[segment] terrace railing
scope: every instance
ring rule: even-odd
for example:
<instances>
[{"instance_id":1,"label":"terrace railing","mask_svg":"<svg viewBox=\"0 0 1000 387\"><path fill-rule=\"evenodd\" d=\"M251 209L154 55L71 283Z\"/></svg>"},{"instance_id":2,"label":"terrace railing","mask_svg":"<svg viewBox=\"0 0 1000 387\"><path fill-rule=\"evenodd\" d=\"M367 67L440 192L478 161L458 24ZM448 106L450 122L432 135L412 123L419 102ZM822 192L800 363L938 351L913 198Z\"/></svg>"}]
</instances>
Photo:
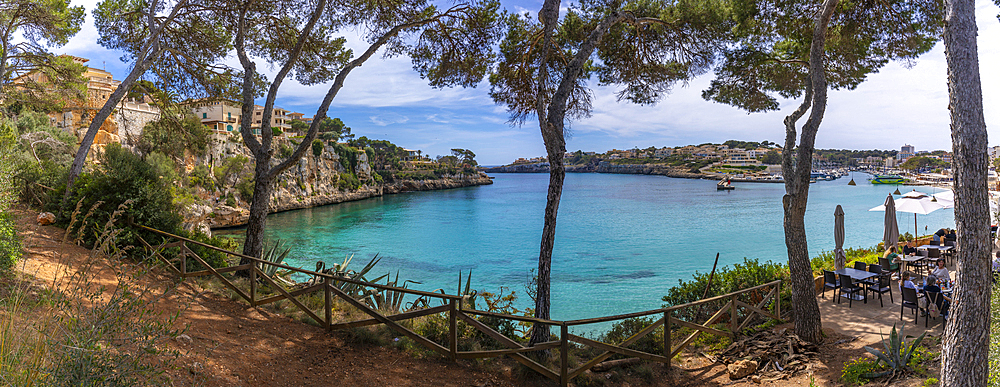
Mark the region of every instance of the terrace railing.
<instances>
[{"instance_id":1,"label":"terrace railing","mask_svg":"<svg viewBox=\"0 0 1000 387\"><path fill-rule=\"evenodd\" d=\"M182 278L213 276L252 306L257 306L287 300L328 331L381 324L425 347L453 360L508 356L544 376L565 386L574 378L614 355L622 355L667 364L703 333L733 338L758 317L781 320L780 294L781 280L686 304L639 312L587 319L558 321L464 308L465 297L368 282L299 268L248 256L140 225L135 226L164 237L166 242L154 247L141 238L140 242L173 273ZM386 315L340 289L337 283L349 283L369 288L412 295L440 301L442 305ZM542 324L560 328L558 339L529 347L489 327L473 316L484 316L533 324ZM570 328L589 324L606 323L647 316L660 318L618 344L606 343L570 333ZM448 348L401 325L400 321L441 313L448 317ZM495 340L507 349L470 351L459 351L457 324L460 320ZM263 272L260 267L267 265L313 277L313 284L297 289L287 289ZM222 268L213 267L191 249L191 245L213 250L252 263ZM368 315L368 319L346 322L334 321L331 310L336 296ZM660 353L649 353L627 347L660 328L665 327ZM570 344L595 348L604 352L573 368L569 361ZM559 350L559 361L547 367L524 354L541 350ZM324 306L318 314L297 298L323 291ZM248 289L241 289L223 274L249 270ZM687 328L691 333L677 344L672 343L672 333L675 328ZM258 296L258 283L265 284L279 294L262 298ZM179 248L178 259L169 260L160 253L168 248ZM204 270L188 271L188 260L195 260ZM712 315L703 323L694 322L698 317L707 315L706 306Z\"/></svg>"}]
</instances>

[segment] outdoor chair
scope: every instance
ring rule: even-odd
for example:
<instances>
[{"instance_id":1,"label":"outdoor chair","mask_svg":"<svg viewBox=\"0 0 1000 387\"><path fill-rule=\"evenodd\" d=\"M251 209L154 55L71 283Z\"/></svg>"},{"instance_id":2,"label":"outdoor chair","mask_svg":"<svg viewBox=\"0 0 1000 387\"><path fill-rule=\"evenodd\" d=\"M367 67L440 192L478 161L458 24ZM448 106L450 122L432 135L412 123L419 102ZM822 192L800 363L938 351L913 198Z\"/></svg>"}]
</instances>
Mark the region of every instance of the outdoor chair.
<instances>
[{"instance_id":1,"label":"outdoor chair","mask_svg":"<svg viewBox=\"0 0 1000 387\"><path fill-rule=\"evenodd\" d=\"M890 275L895 272L899 270L897 269L896 271L890 270L891 266L891 262L889 259L885 258L878 258L879 264L880 267L884 269L882 273L886 275Z\"/></svg>"},{"instance_id":2,"label":"outdoor chair","mask_svg":"<svg viewBox=\"0 0 1000 387\"><path fill-rule=\"evenodd\" d=\"M866 270L866 264L863 262L859 261L855 261L854 264L854 269L858 270L862 270L862 271Z\"/></svg>"},{"instance_id":3,"label":"outdoor chair","mask_svg":"<svg viewBox=\"0 0 1000 387\"><path fill-rule=\"evenodd\" d=\"M822 296L825 298L825 292L829 289L833 289L834 293L833 296L836 300L837 296L837 290L841 288L840 283L837 279L836 274L831 271L827 270L823 270L824 274L824 287ZM839 298L838 301L839 304Z\"/></svg>"},{"instance_id":4,"label":"outdoor chair","mask_svg":"<svg viewBox=\"0 0 1000 387\"><path fill-rule=\"evenodd\" d=\"M953 247L949 250L942 253L942 258L944 258L946 262L946 266L947 265L948 259L954 258L954 254L957 247L957 245L955 241L946 241L944 246L949 246Z\"/></svg>"},{"instance_id":5,"label":"outdoor chair","mask_svg":"<svg viewBox=\"0 0 1000 387\"><path fill-rule=\"evenodd\" d=\"M939 246L941 242L938 239L937 241L932 239L929 243L930 245Z\"/></svg>"},{"instance_id":6,"label":"outdoor chair","mask_svg":"<svg viewBox=\"0 0 1000 387\"><path fill-rule=\"evenodd\" d=\"M852 307L853 301L853 295L860 293L866 304L867 302L867 296L864 288L857 283L855 283L851 277L845 274L840 274L839 277L841 285L840 291L842 296L845 292L848 294L849 302L849 307Z\"/></svg>"},{"instance_id":7,"label":"outdoor chair","mask_svg":"<svg viewBox=\"0 0 1000 387\"><path fill-rule=\"evenodd\" d=\"M916 315L916 311L920 309L918 302L918 298L916 289L908 288L905 287L901 289L902 293L902 298L900 316L901 322L903 319L903 309L908 308L912 310L915 315L915 324L918 318Z\"/></svg>"},{"instance_id":8,"label":"outdoor chair","mask_svg":"<svg viewBox=\"0 0 1000 387\"><path fill-rule=\"evenodd\" d=\"M874 284L868 286L867 290L873 292L879 293L880 307L885 306L882 300L884 293L888 292L890 296L890 302L894 303L893 297L891 289L891 278L887 275L881 275L874 278ZM877 265L871 265L874 266L879 266Z\"/></svg>"},{"instance_id":9,"label":"outdoor chair","mask_svg":"<svg viewBox=\"0 0 1000 387\"><path fill-rule=\"evenodd\" d=\"M944 302L945 300L941 293L937 292L925 292L925 297L927 297L928 305L933 302L937 305L938 309L941 313L942 320L944 317ZM931 318L927 308L923 309L925 320L925 328L929 326L929 318Z\"/></svg>"},{"instance_id":10,"label":"outdoor chair","mask_svg":"<svg viewBox=\"0 0 1000 387\"><path fill-rule=\"evenodd\" d=\"M881 265L876 264L868 265L867 271L871 273L878 274L878 276L884 276ZM876 278L870 278L865 280L858 281L862 283L867 287L871 287L877 285L878 279Z\"/></svg>"}]
</instances>

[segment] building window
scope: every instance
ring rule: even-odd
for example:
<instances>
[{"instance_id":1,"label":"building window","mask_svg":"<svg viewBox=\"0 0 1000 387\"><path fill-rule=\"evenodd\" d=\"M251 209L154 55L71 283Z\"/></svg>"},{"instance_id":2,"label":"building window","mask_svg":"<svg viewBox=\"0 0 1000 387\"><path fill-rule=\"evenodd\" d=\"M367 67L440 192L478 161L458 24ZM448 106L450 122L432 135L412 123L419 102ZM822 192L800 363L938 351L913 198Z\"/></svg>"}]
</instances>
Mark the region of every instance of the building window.
<instances>
[{"instance_id":1,"label":"building window","mask_svg":"<svg viewBox=\"0 0 1000 387\"><path fill-rule=\"evenodd\" d=\"M232 115L231 112L226 113L228 114L228 119L232 119Z\"/></svg>"},{"instance_id":2,"label":"building window","mask_svg":"<svg viewBox=\"0 0 1000 387\"><path fill-rule=\"evenodd\" d=\"M203 117L202 117L203 119L207 119L207 113L203 113Z\"/></svg>"},{"instance_id":3,"label":"building window","mask_svg":"<svg viewBox=\"0 0 1000 387\"><path fill-rule=\"evenodd\" d=\"M227 125L227 127L226 127L228 132L232 132L233 128L233 126L231 125Z\"/></svg>"}]
</instances>

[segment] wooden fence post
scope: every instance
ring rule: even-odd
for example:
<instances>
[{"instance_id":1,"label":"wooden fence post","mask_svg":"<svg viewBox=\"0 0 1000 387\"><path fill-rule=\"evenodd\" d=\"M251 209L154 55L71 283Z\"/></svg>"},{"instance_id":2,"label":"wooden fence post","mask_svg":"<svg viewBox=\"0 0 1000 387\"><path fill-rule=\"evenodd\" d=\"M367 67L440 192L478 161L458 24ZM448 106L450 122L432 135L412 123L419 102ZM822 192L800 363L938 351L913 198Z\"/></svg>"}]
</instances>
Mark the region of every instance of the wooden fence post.
<instances>
[{"instance_id":1,"label":"wooden fence post","mask_svg":"<svg viewBox=\"0 0 1000 387\"><path fill-rule=\"evenodd\" d=\"M328 330L332 330L332 294L331 287L332 285L330 277L326 277L324 280L324 297L326 329Z\"/></svg>"},{"instance_id":2,"label":"wooden fence post","mask_svg":"<svg viewBox=\"0 0 1000 387\"><path fill-rule=\"evenodd\" d=\"M780 279L776 286L775 297L776 313L775 313L778 318L778 320L782 320L781 311L781 287L782 283Z\"/></svg>"},{"instance_id":3,"label":"wooden fence post","mask_svg":"<svg viewBox=\"0 0 1000 387\"><path fill-rule=\"evenodd\" d=\"M257 291L257 270L250 270L250 297L251 305L255 307L257 306L257 299L256 295Z\"/></svg>"},{"instance_id":4,"label":"wooden fence post","mask_svg":"<svg viewBox=\"0 0 1000 387\"><path fill-rule=\"evenodd\" d=\"M180 256L181 260L180 265L180 270L182 275L182 279L187 277L187 256L185 246L185 245L182 241Z\"/></svg>"},{"instance_id":5,"label":"wooden fence post","mask_svg":"<svg viewBox=\"0 0 1000 387\"><path fill-rule=\"evenodd\" d=\"M733 340L735 341L737 334L737 326L738 328L737 319L737 311L736 296L734 295L730 297L731 318L730 316L730 328Z\"/></svg>"},{"instance_id":6,"label":"wooden fence post","mask_svg":"<svg viewBox=\"0 0 1000 387\"><path fill-rule=\"evenodd\" d=\"M564 321L561 325L560 342L560 385L564 387L568 385L569 380L568 373L569 364L568 363L569 339L568 326Z\"/></svg>"},{"instance_id":7,"label":"wooden fence post","mask_svg":"<svg viewBox=\"0 0 1000 387\"><path fill-rule=\"evenodd\" d=\"M664 355L667 359L666 366L669 372L671 357L672 348L671 339L671 315L670 310L664 311L664 338L663 342L664 348Z\"/></svg>"},{"instance_id":8,"label":"wooden fence post","mask_svg":"<svg viewBox=\"0 0 1000 387\"><path fill-rule=\"evenodd\" d=\"M457 360L457 341L458 337L457 326L457 300L451 299L449 303L449 345L450 357L452 361Z\"/></svg>"}]
</instances>

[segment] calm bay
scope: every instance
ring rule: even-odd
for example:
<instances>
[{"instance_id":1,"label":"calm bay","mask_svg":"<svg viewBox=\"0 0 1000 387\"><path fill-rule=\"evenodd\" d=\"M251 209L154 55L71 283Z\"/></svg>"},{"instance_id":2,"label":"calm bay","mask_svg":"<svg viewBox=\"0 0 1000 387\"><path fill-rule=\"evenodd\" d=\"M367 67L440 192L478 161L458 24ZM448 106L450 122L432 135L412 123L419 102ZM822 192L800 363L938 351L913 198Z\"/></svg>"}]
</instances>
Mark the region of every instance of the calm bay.
<instances>
[{"instance_id":1,"label":"calm bay","mask_svg":"<svg viewBox=\"0 0 1000 387\"><path fill-rule=\"evenodd\" d=\"M552 318L558 320L593 317L658 308L668 289L697 271L710 272L716 253L720 253L719 266L742 262L744 257L786 263L782 218L783 183L735 183L736 191L716 191L715 181L671 178L660 176L604 174L568 174L560 208L552 268ZM319 259L331 265L354 255L350 268L360 269L377 253L382 259L369 278L399 270L399 278L422 282L409 287L424 290L442 289L453 294L457 291L459 272L472 271L473 289L495 292L505 286L519 294L518 307L529 307L530 301L523 291L531 269L536 268L548 178L547 174L495 174L494 185L425 192L415 192L275 214L268 217L267 239L280 239L293 249L286 263L311 270ZM869 184L865 174L858 173L836 180L811 184L806 224L811 256L833 249L833 212L838 203L845 209L846 247L869 247L881 241L884 212L868 212L898 186ZM954 227L953 209L942 209L928 215L916 215L921 235L944 227ZM899 212L897 220L901 232L913 232L913 214ZM941 192L930 187L898 187L902 193L914 188L929 193ZM847 185L852 176L858 186Z\"/></svg>"}]
</instances>

